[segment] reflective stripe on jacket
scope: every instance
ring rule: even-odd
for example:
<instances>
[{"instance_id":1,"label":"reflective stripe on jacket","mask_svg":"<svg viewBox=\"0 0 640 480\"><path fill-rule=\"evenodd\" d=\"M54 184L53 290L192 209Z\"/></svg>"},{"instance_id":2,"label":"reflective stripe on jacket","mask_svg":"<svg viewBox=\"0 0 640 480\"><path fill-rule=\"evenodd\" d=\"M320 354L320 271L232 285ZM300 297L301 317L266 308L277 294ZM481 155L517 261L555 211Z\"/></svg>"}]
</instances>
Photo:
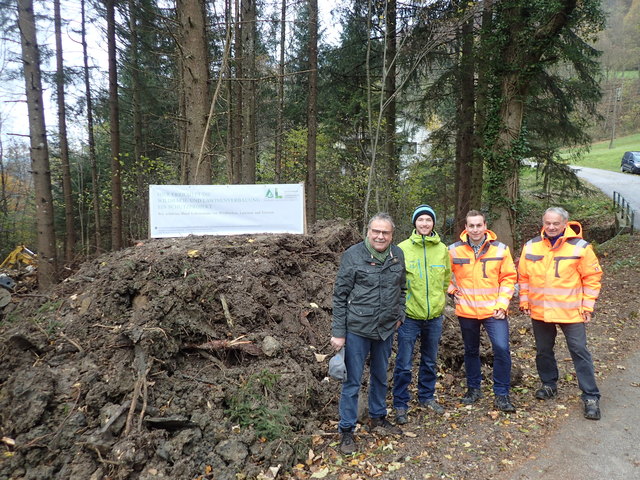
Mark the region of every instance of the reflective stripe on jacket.
<instances>
[{"instance_id":1,"label":"reflective stripe on jacket","mask_svg":"<svg viewBox=\"0 0 640 480\"><path fill-rule=\"evenodd\" d=\"M583 322L582 312L592 312L601 287L602 270L590 244L582 238L582 226L574 221L568 223L563 235L557 239L553 247L542 231L541 235L528 241L523 248L518 267L520 291L520 308L529 309L533 319L547 322L568 323L578 323Z\"/></svg>"},{"instance_id":2,"label":"reflective stripe on jacket","mask_svg":"<svg viewBox=\"0 0 640 480\"><path fill-rule=\"evenodd\" d=\"M486 230L486 239L476 258L473 248L469 244L466 230L460 234L461 240L449 246L453 276L448 291L456 296L456 315L469 318L485 319L493 316L495 310L502 309L507 311L510 300L513 295L517 276L516 271L509 248L504 244L496 240L496 234L490 230Z\"/></svg>"},{"instance_id":3,"label":"reflective stripe on jacket","mask_svg":"<svg viewBox=\"0 0 640 480\"><path fill-rule=\"evenodd\" d=\"M424 236L419 234L414 230L412 236L398 244L404 253L407 278L406 315L411 318L417 320L431 319L441 315L446 304L446 294L451 274L450 261L446 246L441 242L440 237L436 232L431 236Z\"/></svg>"}]
</instances>

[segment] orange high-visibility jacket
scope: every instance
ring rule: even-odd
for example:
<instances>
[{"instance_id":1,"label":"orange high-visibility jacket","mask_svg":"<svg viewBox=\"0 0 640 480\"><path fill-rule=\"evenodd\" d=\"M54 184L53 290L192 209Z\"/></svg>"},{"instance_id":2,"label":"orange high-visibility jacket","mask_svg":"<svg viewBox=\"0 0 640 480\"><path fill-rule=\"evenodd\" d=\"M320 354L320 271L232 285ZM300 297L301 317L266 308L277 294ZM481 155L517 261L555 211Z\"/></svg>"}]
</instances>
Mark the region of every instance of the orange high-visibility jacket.
<instances>
[{"instance_id":1,"label":"orange high-visibility jacket","mask_svg":"<svg viewBox=\"0 0 640 480\"><path fill-rule=\"evenodd\" d=\"M557 239L553 248L543 229L541 235L528 241L523 248L518 267L520 291L520 308L530 310L532 319L548 322L561 323L576 323L583 322L582 312L592 312L601 287L602 271L597 258L590 244L582 238L582 226L577 222L570 221L567 226L563 235Z\"/></svg>"},{"instance_id":2,"label":"orange high-visibility jacket","mask_svg":"<svg viewBox=\"0 0 640 480\"><path fill-rule=\"evenodd\" d=\"M456 315L469 318L485 319L493 316L495 310L502 309L507 310L512 296L517 278L517 274L509 248L504 244L496 240L496 234L490 230L486 230L486 239L476 258L474 251L467 241L468 237L466 229L460 234L461 241L449 245L449 250L453 276L447 293L455 294L457 301L455 311Z\"/></svg>"}]
</instances>

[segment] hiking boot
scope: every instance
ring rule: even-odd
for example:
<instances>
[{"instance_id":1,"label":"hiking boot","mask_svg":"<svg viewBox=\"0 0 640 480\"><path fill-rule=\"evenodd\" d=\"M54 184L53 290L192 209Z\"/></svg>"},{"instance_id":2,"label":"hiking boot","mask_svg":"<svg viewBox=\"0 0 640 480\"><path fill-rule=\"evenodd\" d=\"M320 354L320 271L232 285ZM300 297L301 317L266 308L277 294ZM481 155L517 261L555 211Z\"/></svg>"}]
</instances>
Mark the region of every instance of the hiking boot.
<instances>
[{"instance_id":1,"label":"hiking boot","mask_svg":"<svg viewBox=\"0 0 640 480\"><path fill-rule=\"evenodd\" d=\"M516 412L516 408L514 406L511 402L509 395L496 395L494 401L494 405L498 410L509 413L513 413Z\"/></svg>"},{"instance_id":2,"label":"hiking boot","mask_svg":"<svg viewBox=\"0 0 640 480\"><path fill-rule=\"evenodd\" d=\"M354 439L353 432L343 432L342 435L339 449L342 454L348 455L354 453L357 449L357 447Z\"/></svg>"},{"instance_id":3,"label":"hiking boot","mask_svg":"<svg viewBox=\"0 0 640 480\"><path fill-rule=\"evenodd\" d=\"M402 430L398 426L394 425L385 418L387 417L382 417L378 418L370 418L370 426L372 430L376 430L381 433L387 434L402 435Z\"/></svg>"},{"instance_id":4,"label":"hiking boot","mask_svg":"<svg viewBox=\"0 0 640 480\"><path fill-rule=\"evenodd\" d=\"M435 399L430 399L424 402L420 402L420 406L431 410L435 413L440 415L444 414L445 410Z\"/></svg>"},{"instance_id":5,"label":"hiking boot","mask_svg":"<svg viewBox=\"0 0 640 480\"><path fill-rule=\"evenodd\" d=\"M462 403L468 405L472 404L478 401L478 400L484 396L479 388L468 388L465 394L461 400Z\"/></svg>"},{"instance_id":6,"label":"hiking boot","mask_svg":"<svg viewBox=\"0 0 640 480\"><path fill-rule=\"evenodd\" d=\"M557 393L557 388L546 385L542 385L542 387L538 389L535 393L535 398L541 400L548 400L556 397Z\"/></svg>"},{"instance_id":7,"label":"hiking boot","mask_svg":"<svg viewBox=\"0 0 640 480\"><path fill-rule=\"evenodd\" d=\"M396 409L396 413L395 418L396 424L401 425L407 424L408 423L408 419L407 410L405 409Z\"/></svg>"},{"instance_id":8,"label":"hiking boot","mask_svg":"<svg viewBox=\"0 0 640 480\"><path fill-rule=\"evenodd\" d=\"M599 406L599 401L597 398L595 398L584 400L584 417L588 419L596 420L600 420L601 416L601 412Z\"/></svg>"}]
</instances>

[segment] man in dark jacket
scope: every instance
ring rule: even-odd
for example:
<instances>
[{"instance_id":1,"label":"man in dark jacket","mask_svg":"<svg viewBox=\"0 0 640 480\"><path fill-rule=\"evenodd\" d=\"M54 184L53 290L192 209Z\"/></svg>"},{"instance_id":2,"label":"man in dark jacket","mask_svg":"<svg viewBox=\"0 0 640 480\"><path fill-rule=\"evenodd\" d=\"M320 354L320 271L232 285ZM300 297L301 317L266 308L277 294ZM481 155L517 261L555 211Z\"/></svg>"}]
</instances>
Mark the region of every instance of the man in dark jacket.
<instances>
[{"instance_id":1,"label":"man in dark jacket","mask_svg":"<svg viewBox=\"0 0 640 480\"><path fill-rule=\"evenodd\" d=\"M338 429L342 435L340 447L341 452L348 454L357 451L353 435L357 420L358 399L365 362L369 357L370 371L369 394L368 398L370 422L372 428L394 434L402 434L401 430L386 419L387 369L393 341L393 333L403 320L405 301L405 265L402 250L391 244L395 226L391 217L385 213L378 213L369 221L366 239L351 247L343 254L334 289L331 345L338 351L344 347L347 378L343 383L339 408L340 419Z\"/></svg>"}]
</instances>

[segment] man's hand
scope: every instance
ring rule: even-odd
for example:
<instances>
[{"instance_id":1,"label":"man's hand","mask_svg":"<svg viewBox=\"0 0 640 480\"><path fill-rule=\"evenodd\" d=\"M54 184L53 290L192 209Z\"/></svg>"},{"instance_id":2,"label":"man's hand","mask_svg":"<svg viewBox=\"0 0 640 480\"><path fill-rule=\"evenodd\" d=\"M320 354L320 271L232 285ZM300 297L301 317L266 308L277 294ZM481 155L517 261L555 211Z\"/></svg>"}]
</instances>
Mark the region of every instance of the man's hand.
<instances>
[{"instance_id":1,"label":"man's hand","mask_svg":"<svg viewBox=\"0 0 640 480\"><path fill-rule=\"evenodd\" d=\"M501 308L494 310L494 312L493 317L497 319L505 319L506 317L506 313L505 309Z\"/></svg>"},{"instance_id":2,"label":"man's hand","mask_svg":"<svg viewBox=\"0 0 640 480\"><path fill-rule=\"evenodd\" d=\"M582 311L582 315L584 322L585 323L589 323L591 320L591 312L585 312L587 311L583 312Z\"/></svg>"},{"instance_id":3,"label":"man's hand","mask_svg":"<svg viewBox=\"0 0 640 480\"><path fill-rule=\"evenodd\" d=\"M339 351L345 344L345 340L347 340L343 337L331 337L330 343L334 350Z\"/></svg>"},{"instance_id":4,"label":"man's hand","mask_svg":"<svg viewBox=\"0 0 640 480\"><path fill-rule=\"evenodd\" d=\"M520 307L520 311L528 316L532 315L531 314L530 309L528 308Z\"/></svg>"}]
</instances>

